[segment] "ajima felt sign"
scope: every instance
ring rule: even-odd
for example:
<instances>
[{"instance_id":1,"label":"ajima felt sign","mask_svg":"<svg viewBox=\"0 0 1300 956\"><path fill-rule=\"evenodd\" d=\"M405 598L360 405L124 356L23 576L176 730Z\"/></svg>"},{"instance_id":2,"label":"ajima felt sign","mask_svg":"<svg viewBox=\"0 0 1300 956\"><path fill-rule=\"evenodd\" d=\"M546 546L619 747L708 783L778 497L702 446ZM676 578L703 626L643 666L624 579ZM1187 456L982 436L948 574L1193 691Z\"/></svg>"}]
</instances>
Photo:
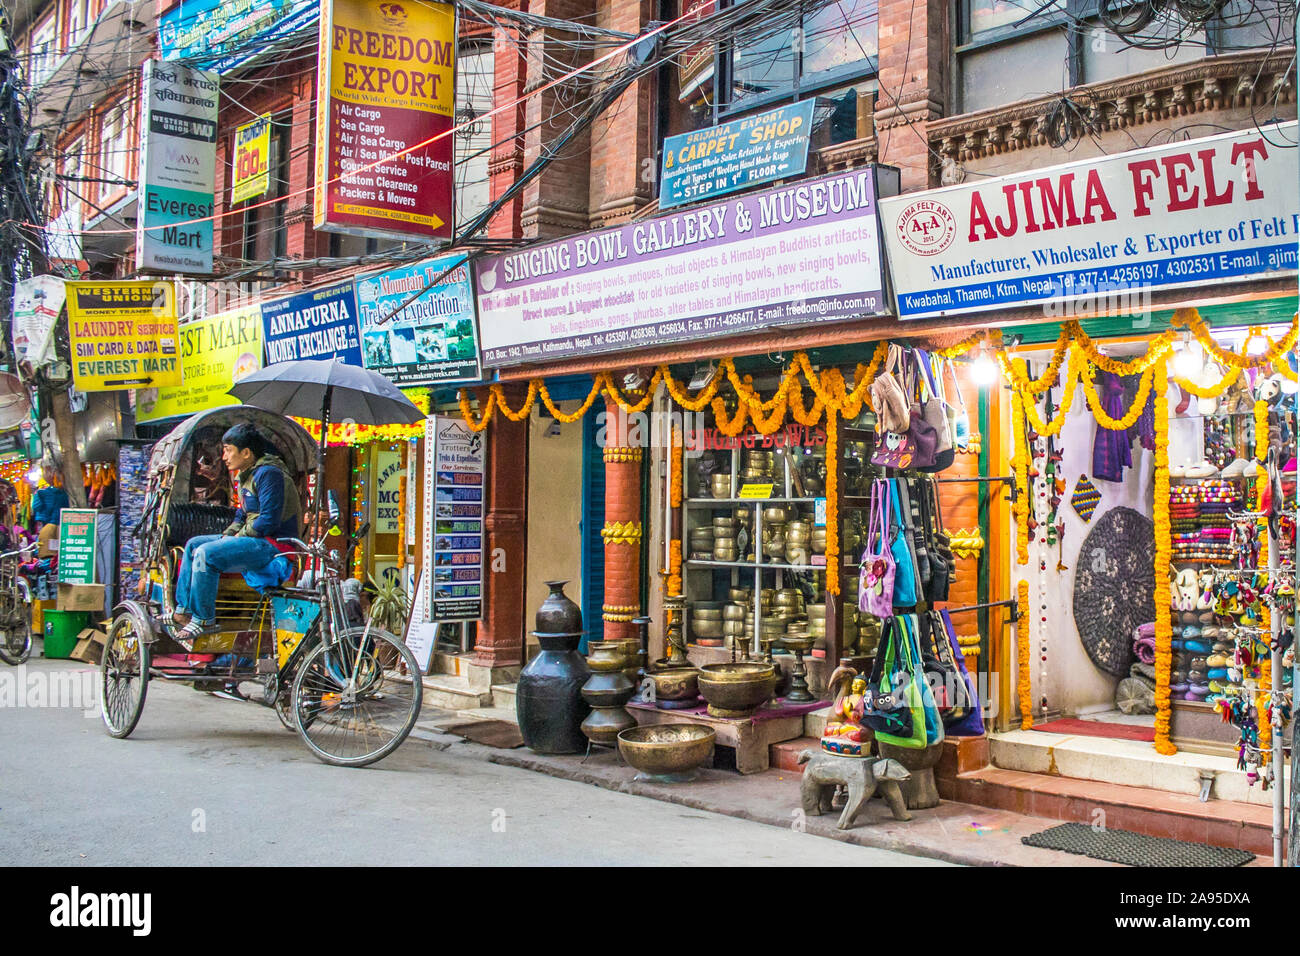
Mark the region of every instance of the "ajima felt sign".
<instances>
[{"instance_id":1,"label":"ajima felt sign","mask_svg":"<svg viewBox=\"0 0 1300 956\"><path fill-rule=\"evenodd\" d=\"M181 385L182 377L178 341L175 286L172 282L146 281L83 281L66 283L73 379L76 388L84 392Z\"/></svg>"}]
</instances>

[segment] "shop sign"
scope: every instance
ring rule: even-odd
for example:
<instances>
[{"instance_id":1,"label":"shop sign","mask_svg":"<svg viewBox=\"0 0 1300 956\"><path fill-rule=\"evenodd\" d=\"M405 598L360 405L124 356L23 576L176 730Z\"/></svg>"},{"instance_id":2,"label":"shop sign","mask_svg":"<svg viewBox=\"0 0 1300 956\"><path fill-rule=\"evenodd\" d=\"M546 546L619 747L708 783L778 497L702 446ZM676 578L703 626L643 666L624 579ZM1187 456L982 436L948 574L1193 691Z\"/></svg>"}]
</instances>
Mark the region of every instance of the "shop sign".
<instances>
[{"instance_id":1,"label":"shop sign","mask_svg":"<svg viewBox=\"0 0 1300 956\"><path fill-rule=\"evenodd\" d=\"M65 301L64 280L56 276L42 275L18 281L14 287L12 328L14 356L19 363L25 361L38 369L56 360L53 330Z\"/></svg>"},{"instance_id":2,"label":"shop sign","mask_svg":"<svg viewBox=\"0 0 1300 956\"><path fill-rule=\"evenodd\" d=\"M60 583L95 584L96 527L97 513L96 509L62 509L60 513L58 579Z\"/></svg>"},{"instance_id":3,"label":"shop sign","mask_svg":"<svg viewBox=\"0 0 1300 956\"><path fill-rule=\"evenodd\" d=\"M301 293L285 298L262 303L261 310L267 364L305 359L334 358L347 364L362 365L357 328L353 283L347 282Z\"/></svg>"},{"instance_id":4,"label":"shop sign","mask_svg":"<svg viewBox=\"0 0 1300 956\"><path fill-rule=\"evenodd\" d=\"M886 195L897 191L897 170L870 167L738 197L734 199L479 260L476 267L483 365L490 367L549 361L578 355L631 350L675 342L734 336L778 326L827 324L886 312L876 212L877 184Z\"/></svg>"},{"instance_id":5,"label":"shop sign","mask_svg":"<svg viewBox=\"0 0 1300 956\"><path fill-rule=\"evenodd\" d=\"M269 46L315 23L319 13L318 0L214 0L182 0L159 18L159 49L162 60L198 60L207 68L218 74L224 74L262 55Z\"/></svg>"},{"instance_id":6,"label":"shop sign","mask_svg":"<svg viewBox=\"0 0 1300 956\"><path fill-rule=\"evenodd\" d=\"M482 616L483 562L483 501L485 462L485 446L482 433L475 433L457 416L436 416L434 430L432 493L426 500L427 535L431 538L431 561L426 567L426 586L430 589L427 603L430 621L476 620Z\"/></svg>"},{"instance_id":7,"label":"shop sign","mask_svg":"<svg viewBox=\"0 0 1300 956\"><path fill-rule=\"evenodd\" d=\"M774 483L763 483L761 484L745 484L740 490L738 496L741 499L767 499L771 497L774 486Z\"/></svg>"},{"instance_id":8,"label":"shop sign","mask_svg":"<svg viewBox=\"0 0 1300 956\"><path fill-rule=\"evenodd\" d=\"M1033 303L1095 302L1122 297L1129 304L1154 289L1192 287L1296 272L1300 195L1297 191L1297 151L1284 145L1296 141L1295 122L1174 143L881 201L882 224L900 319L983 311ZM1121 314L1142 310L1124 304Z\"/></svg>"},{"instance_id":9,"label":"shop sign","mask_svg":"<svg viewBox=\"0 0 1300 956\"><path fill-rule=\"evenodd\" d=\"M212 273L216 138L219 85L217 74L147 59L144 64L144 111L139 152L136 257L137 269L170 273L205 274Z\"/></svg>"},{"instance_id":10,"label":"shop sign","mask_svg":"<svg viewBox=\"0 0 1300 956\"><path fill-rule=\"evenodd\" d=\"M183 383L179 387L138 390L136 394L136 418L139 423L190 415L239 402L227 392L231 385L262 366L262 322L260 305L254 305L179 324L179 332Z\"/></svg>"},{"instance_id":11,"label":"shop sign","mask_svg":"<svg viewBox=\"0 0 1300 956\"><path fill-rule=\"evenodd\" d=\"M238 204L265 194L269 187L269 163L271 114L263 114L250 123L236 128L234 139L231 204Z\"/></svg>"},{"instance_id":12,"label":"shop sign","mask_svg":"<svg viewBox=\"0 0 1300 956\"><path fill-rule=\"evenodd\" d=\"M823 427L810 427L797 424L789 424L767 436L749 428L736 436L729 436L714 428L687 429L684 436L684 447L697 452L715 450L748 449L809 448L826 445L826 433Z\"/></svg>"},{"instance_id":13,"label":"shop sign","mask_svg":"<svg viewBox=\"0 0 1300 956\"><path fill-rule=\"evenodd\" d=\"M147 281L83 281L66 283L73 380L76 389L83 392L181 385L182 374L178 344L175 285L171 282Z\"/></svg>"},{"instance_id":14,"label":"shop sign","mask_svg":"<svg viewBox=\"0 0 1300 956\"><path fill-rule=\"evenodd\" d=\"M436 2L374 4L368 0L326 0L320 26L318 74L322 79L318 100L314 220L316 229L403 239L451 239L453 234L453 159L455 14L453 5Z\"/></svg>"},{"instance_id":15,"label":"shop sign","mask_svg":"<svg viewBox=\"0 0 1300 956\"><path fill-rule=\"evenodd\" d=\"M465 255L431 259L357 279L356 294L364 366L378 372L400 385L439 384L478 380L480 376L474 317L474 302Z\"/></svg>"},{"instance_id":16,"label":"shop sign","mask_svg":"<svg viewBox=\"0 0 1300 956\"><path fill-rule=\"evenodd\" d=\"M733 193L750 187L799 175L805 172L813 114L814 100L804 101L713 127L674 136L664 140L659 203L661 209Z\"/></svg>"},{"instance_id":17,"label":"shop sign","mask_svg":"<svg viewBox=\"0 0 1300 956\"><path fill-rule=\"evenodd\" d=\"M383 448L376 448L371 469L372 477L371 500L373 504L373 534L397 534L400 523L400 488L402 473L401 456L399 452ZM403 546L399 541L398 548Z\"/></svg>"}]
</instances>

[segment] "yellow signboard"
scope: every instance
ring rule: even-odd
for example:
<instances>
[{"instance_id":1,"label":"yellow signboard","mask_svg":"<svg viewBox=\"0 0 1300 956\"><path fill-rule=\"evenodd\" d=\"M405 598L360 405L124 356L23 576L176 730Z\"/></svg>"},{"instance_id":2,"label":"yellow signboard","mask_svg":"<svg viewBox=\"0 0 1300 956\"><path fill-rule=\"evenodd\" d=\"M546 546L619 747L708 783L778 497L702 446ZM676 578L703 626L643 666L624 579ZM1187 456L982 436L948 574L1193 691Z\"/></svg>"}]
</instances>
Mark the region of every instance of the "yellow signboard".
<instances>
[{"instance_id":1,"label":"yellow signboard","mask_svg":"<svg viewBox=\"0 0 1300 956\"><path fill-rule=\"evenodd\" d=\"M171 282L145 281L83 281L66 283L73 375L75 388L84 392L181 385L182 375L178 344L175 285Z\"/></svg>"},{"instance_id":2,"label":"yellow signboard","mask_svg":"<svg viewBox=\"0 0 1300 956\"><path fill-rule=\"evenodd\" d=\"M269 163L271 114L263 114L248 124L236 128L233 162L231 204L237 204L265 194L269 187Z\"/></svg>"},{"instance_id":3,"label":"yellow signboard","mask_svg":"<svg viewBox=\"0 0 1300 956\"><path fill-rule=\"evenodd\" d=\"M740 499L766 499L771 498L774 485L771 483L765 484L747 484L740 489L739 496Z\"/></svg>"},{"instance_id":4,"label":"yellow signboard","mask_svg":"<svg viewBox=\"0 0 1300 956\"><path fill-rule=\"evenodd\" d=\"M262 367L261 306L253 305L181 324L179 330L184 383L179 387L139 390L136 397L136 421L144 422L189 415L239 402L226 391L244 376Z\"/></svg>"}]
</instances>

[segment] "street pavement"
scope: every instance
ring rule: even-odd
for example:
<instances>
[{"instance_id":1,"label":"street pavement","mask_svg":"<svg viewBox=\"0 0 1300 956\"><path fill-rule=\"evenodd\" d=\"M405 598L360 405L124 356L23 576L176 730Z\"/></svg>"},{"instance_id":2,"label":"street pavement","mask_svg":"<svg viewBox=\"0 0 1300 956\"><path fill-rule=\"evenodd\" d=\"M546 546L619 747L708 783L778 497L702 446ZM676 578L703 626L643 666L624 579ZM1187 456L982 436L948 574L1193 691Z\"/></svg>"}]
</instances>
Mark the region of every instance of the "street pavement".
<instances>
[{"instance_id":1,"label":"street pavement","mask_svg":"<svg viewBox=\"0 0 1300 956\"><path fill-rule=\"evenodd\" d=\"M414 737L384 761L364 769L331 768L314 758L296 735L283 729L272 711L255 703L224 700L180 684L151 682L142 718L129 740L108 738L95 708L79 695L97 684L98 670L82 663L34 658L21 669L0 665L0 860L9 865L687 865L945 865L934 860L875 849L594 787L443 750Z\"/></svg>"}]
</instances>

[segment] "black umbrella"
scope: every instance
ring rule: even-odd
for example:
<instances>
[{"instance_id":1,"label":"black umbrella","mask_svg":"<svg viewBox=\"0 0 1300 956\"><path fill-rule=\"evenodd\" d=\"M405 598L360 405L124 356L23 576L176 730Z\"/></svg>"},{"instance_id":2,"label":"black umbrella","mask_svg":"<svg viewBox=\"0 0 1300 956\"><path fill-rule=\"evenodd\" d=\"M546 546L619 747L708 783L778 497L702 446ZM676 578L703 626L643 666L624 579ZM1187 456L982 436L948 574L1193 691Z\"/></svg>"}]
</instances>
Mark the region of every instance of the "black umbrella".
<instances>
[{"instance_id":1,"label":"black umbrella","mask_svg":"<svg viewBox=\"0 0 1300 956\"><path fill-rule=\"evenodd\" d=\"M318 479L315 509L318 515L322 507L321 480L328 426L331 421L349 421L363 425L415 424L427 416L387 379L376 372L332 359L320 360L298 360L273 364L245 376L227 391L242 402L290 417L316 419L322 423L317 456Z\"/></svg>"}]
</instances>

